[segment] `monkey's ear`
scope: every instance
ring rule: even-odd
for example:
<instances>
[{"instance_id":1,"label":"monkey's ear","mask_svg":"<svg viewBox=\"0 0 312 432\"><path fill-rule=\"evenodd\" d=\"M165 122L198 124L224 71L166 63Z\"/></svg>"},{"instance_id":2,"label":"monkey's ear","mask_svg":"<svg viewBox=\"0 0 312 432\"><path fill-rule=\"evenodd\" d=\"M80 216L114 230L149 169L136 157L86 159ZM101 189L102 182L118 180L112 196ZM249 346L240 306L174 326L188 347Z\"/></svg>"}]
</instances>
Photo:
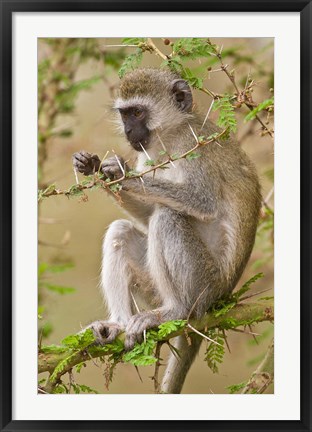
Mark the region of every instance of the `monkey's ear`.
<instances>
[{"instance_id":1,"label":"monkey's ear","mask_svg":"<svg viewBox=\"0 0 312 432\"><path fill-rule=\"evenodd\" d=\"M177 79L172 82L172 92L176 103L181 111L186 112L191 111L193 103L193 100L191 90L188 84L185 80L181 79Z\"/></svg>"}]
</instances>

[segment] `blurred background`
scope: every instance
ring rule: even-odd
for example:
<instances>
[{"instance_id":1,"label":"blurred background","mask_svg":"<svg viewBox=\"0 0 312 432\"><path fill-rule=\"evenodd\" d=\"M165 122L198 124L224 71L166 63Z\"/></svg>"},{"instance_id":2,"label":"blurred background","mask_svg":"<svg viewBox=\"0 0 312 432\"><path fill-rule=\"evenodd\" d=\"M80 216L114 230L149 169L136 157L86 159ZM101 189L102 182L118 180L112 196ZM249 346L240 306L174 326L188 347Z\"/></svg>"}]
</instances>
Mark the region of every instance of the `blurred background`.
<instances>
[{"instance_id":1,"label":"blurred background","mask_svg":"<svg viewBox=\"0 0 312 432\"><path fill-rule=\"evenodd\" d=\"M109 151L127 157L128 145L123 137L118 134L114 126L111 105L120 81L118 73L126 56L133 53L137 48L132 46L121 47L122 39L40 39L38 43L39 128L39 190L55 183L58 189L67 189L76 183L71 160L72 154L82 149L99 155L100 159ZM98 189L86 192L88 199L53 196L39 202L39 337L43 344L59 344L64 337L75 332L96 319L106 319L106 313L98 286L101 260L101 242L106 229L112 221L126 216L106 192ZM226 350L224 361L215 375L204 362L205 343L186 380L182 393L228 393L227 386L246 381L262 359L273 335L273 324L263 323L253 327L253 331L261 335L256 338L247 333L228 331L228 341L231 352ZM235 70L236 83L242 88L254 79L252 98L258 103L272 97L273 83L273 60L274 48L273 39L262 38L228 39L212 39L212 43L222 46L222 56L229 70ZM273 141L256 120L244 122L248 109L240 106L235 112L238 122L237 139L256 165L262 187L262 192L270 209L273 209ZM139 367L141 381L134 367L128 364L119 364L108 390L105 385L105 367L98 361L90 362L74 378L102 393L152 393L154 367ZM255 247L248 265L239 283L238 288L256 273L263 272L265 276L252 286L252 292L270 289L265 295L273 295L273 218L263 211ZM231 82L213 57L206 60L200 59L192 62L191 66L203 74L205 86L215 93L234 93ZM193 94L198 109L206 113L211 103L211 97L198 90L194 90ZM145 52L140 66L160 67L162 60L153 53ZM165 39L152 39L163 53L170 53L170 44ZM273 127L272 117L266 111L259 114L269 129ZM217 121L218 112L210 112L210 119ZM163 364L168 353L163 346L162 351ZM266 392L273 391L271 386Z\"/></svg>"}]
</instances>

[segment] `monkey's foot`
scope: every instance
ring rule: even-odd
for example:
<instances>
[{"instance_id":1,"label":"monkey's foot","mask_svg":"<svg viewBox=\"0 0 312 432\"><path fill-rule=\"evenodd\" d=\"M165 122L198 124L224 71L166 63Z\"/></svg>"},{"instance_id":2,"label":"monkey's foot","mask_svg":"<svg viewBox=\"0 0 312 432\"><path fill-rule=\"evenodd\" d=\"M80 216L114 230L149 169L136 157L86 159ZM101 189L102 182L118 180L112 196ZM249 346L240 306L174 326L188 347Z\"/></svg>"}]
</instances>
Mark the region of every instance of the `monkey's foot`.
<instances>
[{"instance_id":1,"label":"monkey's foot","mask_svg":"<svg viewBox=\"0 0 312 432\"><path fill-rule=\"evenodd\" d=\"M163 321L160 316L160 313L156 311L148 311L150 312L145 312L137 314L131 317L127 325L126 329L125 350L131 350L134 346L136 342L142 343L143 339L143 334L145 330L152 328L157 326Z\"/></svg>"},{"instance_id":2,"label":"monkey's foot","mask_svg":"<svg viewBox=\"0 0 312 432\"><path fill-rule=\"evenodd\" d=\"M125 329L121 328L117 323L106 321L104 321L99 320L92 323L88 326L87 325L86 329L90 329L92 330L97 343L101 345L105 345L105 344L113 342L113 340Z\"/></svg>"}]
</instances>

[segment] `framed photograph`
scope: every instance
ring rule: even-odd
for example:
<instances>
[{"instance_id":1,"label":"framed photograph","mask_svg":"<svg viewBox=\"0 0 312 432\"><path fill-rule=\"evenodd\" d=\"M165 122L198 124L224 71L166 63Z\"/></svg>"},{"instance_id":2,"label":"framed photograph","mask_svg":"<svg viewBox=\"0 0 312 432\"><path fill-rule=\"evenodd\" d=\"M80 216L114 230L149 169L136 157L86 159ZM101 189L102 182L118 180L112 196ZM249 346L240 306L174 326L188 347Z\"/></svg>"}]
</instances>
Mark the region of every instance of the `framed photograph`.
<instances>
[{"instance_id":1,"label":"framed photograph","mask_svg":"<svg viewBox=\"0 0 312 432\"><path fill-rule=\"evenodd\" d=\"M163 2L2 2L1 99L2 142L1 223L1 430L11 430L192 430L311 430L311 361L310 230L311 2Z\"/></svg>"}]
</instances>

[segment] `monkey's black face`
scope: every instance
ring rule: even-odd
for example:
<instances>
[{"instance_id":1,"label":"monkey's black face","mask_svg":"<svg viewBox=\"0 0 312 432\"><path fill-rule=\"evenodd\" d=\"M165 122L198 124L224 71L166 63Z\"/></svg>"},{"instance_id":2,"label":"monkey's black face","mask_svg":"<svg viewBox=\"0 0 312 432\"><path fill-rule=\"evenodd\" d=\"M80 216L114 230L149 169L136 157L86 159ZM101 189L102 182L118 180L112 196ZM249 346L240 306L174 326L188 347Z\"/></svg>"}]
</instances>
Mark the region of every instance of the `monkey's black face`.
<instances>
[{"instance_id":1,"label":"monkey's black face","mask_svg":"<svg viewBox=\"0 0 312 432\"><path fill-rule=\"evenodd\" d=\"M146 125L147 121L147 113L145 108L138 106L120 109L119 110L124 126L124 130L127 138L130 143L135 150L139 151L143 151L142 146L145 148L148 144L150 132Z\"/></svg>"}]
</instances>

